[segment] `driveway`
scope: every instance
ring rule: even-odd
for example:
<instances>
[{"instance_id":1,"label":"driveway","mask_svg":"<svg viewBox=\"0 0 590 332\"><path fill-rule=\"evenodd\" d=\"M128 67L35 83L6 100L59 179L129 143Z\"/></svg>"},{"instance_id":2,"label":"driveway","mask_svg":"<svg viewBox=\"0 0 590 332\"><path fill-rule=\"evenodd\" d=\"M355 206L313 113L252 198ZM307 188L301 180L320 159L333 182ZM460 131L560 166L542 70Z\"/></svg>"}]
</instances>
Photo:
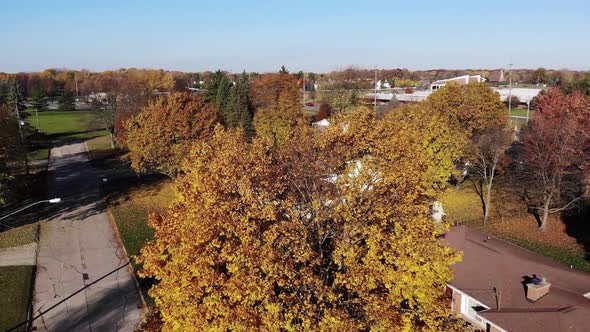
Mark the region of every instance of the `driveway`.
<instances>
[{"instance_id":1,"label":"driveway","mask_svg":"<svg viewBox=\"0 0 590 332\"><path fill-rule=\"evenodd\" d=\"M38 331L133 331L141 321L143 312L139 307L141 301L136 289L133 277L125 265L128 259L116 239L99 194L99 174L89 163L88 155L84 142L62 144L51 149L49 164L49 196L62 198L63 202L52 211L52 218L41 224L37 263L37 268L33 299L33 317L50 309L39 318L34 321L32 325Z\"/></svg>"}]
</instances>

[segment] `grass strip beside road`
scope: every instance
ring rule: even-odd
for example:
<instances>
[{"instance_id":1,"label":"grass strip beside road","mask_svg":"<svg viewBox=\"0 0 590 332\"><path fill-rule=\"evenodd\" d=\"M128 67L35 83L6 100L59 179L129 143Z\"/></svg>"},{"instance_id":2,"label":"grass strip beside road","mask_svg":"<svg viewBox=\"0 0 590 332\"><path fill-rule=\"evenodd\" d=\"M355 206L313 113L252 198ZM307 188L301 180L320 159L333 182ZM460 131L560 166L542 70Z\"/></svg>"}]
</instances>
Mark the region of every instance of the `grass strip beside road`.
<instances>
[{"instance_id":1,"label":"grass strip beside road","mask_svg":"<svg viewBox=\"0 0 590 332\"><path fill-rule=\"evenodd\" d=\"M154 231L148 223L148 218L151 213L164 213L175 197L171 182L165 181L166 182L142 186L132 191L126 193L125 197L111 205L110 209L119 233L121 240L130 259L133 270L136 275L141 266L136 263L133 257L139 255L141 250L145 243L154 238ZM154 279L146 279L137 277L138 282L145 299L148 304L152 305L152 299L148 296L148 291L154 283Z\"/></svg>"},{"instance_id":2,"label":"grass strip beside road","mask_svg":"<svg viewBox=\"0 0 590 332\"><path fill-rule=\"evenodd\" d=\"M0 289L2 289L2 296L0 296L0 330L4 331L27 319L28 308L31 291L32 278L34 266L9 266L7 267L0 267ZM19 331L25 331L24 327Z\"/></svg>"},{"instance_id":3,"label":"grass strip beside road","mask_svg":"<svg viewBox=\"0 0 590 332\"><path fill-rule=\"evenodd\" d=\"M145 207L135 204L132 202L126 202L113 207L111 210L121 237L121 239L129 256L138 256L144 243L154 238L154 231L148 224L149 211ZM136 271L137 265L133 259L132 264Z\"/></svg>"},{"instance_id":4,"label":"grass strip beside road","mask_svg":"<svg viewBox=\"0 0 590 332\"><path fill-rule=\"evenodd\" d=\"M0 232L0 248L6 248L24 245L35 242L37 242L39 223L33 223L8 230L6 231Z\"/></svg>"}]
</instances>

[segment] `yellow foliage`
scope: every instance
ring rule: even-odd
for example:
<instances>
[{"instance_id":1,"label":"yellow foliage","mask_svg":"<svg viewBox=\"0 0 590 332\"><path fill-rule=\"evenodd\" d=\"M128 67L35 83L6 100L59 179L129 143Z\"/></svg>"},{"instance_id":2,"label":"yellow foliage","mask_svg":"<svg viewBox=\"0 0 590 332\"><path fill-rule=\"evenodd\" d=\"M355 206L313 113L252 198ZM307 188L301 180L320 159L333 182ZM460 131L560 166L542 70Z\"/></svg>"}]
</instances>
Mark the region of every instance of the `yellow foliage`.
<instances>
[{"instance_id":1,"label":"yellow foliage","mask_svg":"<svg viewBox=\"0 0 590 332\"><path fill-rule=\"evenodd\" d=\"M280 104L270 108L264 108L257 110L254 119L254 127L258 136L270 144L283 144L291 135L295 127L304 125L305 121L301 106L298 104L294 104L288 105Z\"/></svg>"},{"instance_id":2,"label":"yellow foliage","mask_svg":"<svg viewBox=\"0 0 590 332\"><path fill-rule=\"evenodd\" d=\"M303 331L312 330L335 331L450 331L460 329L460 324L450 315L444 292L445 285L451 278L450 265L459 259L458 254L437 240L437 228L430 218L428 204L440 191L443 176L452 172L452 161L457 155L463 142L451 133L445 121L438 122L422 109L403 110L378 121L368 109L335 116L332 127L320 132L306 126L293 126L280 145L257 136L248 143L240 130L225 130L218 125L212 139L196 141L183 165L184 176L175 182L181 198L165 216L154 216L149 220L156 231L156 239L142 249L143 276L154 276L160 282L150 290L161 315L164 330L231 331L269 330Z\"/></svg>"},{"instance_id":3,"label":"yellow foliage","mask_svg":"<svg viewBox=\"0 0 590 332\"><path fill-rule=\"evenodd\" d=\"M443 115L448 116L450 121L458 128L462 128L470 138L475 134L495 126L505 126L507 123L507 118L504 112L504 106L500 99L499 94L483 83L472 83L465 85L459 85L455 83L450 83L428 97L426 102L433 111Z\"/></svg>"}]
</instances>

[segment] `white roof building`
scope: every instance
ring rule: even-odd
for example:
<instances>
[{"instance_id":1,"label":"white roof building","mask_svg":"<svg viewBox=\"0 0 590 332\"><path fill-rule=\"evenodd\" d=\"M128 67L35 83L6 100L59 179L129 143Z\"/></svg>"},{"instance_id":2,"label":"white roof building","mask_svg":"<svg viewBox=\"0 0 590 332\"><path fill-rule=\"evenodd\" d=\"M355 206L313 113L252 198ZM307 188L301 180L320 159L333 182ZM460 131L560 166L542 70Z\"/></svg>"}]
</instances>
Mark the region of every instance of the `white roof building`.
<instances>
[{"instance_id":1,"label":"white roof building","mask_svg":"<svg viewBox=\"0 0 590 332\"><path fill-rule=\"evenodd\" d=\"M481 82L485 82L485 78L483 76L479 75L466 75L462 76L446 79L436 81L430 85L430 90L436 91L437 90L444 86L448 83L453 82L457 83L461 85L465 85L470 83Z\"/></svg>"},{"instance_id":2,"label":"white roof building","mask_svg":"<svg viewBox=\"0 0 590 332\"><path fill-rule=\"evenodd\" d=\"M510 94L518 99L522 103L527 103L529 102L540 93L544 89L534 88L512 88L510 92L510 88L492 88L500 94L501 101L506 102Z\"/></svg>"},{"instance_id":3,"label":"white roof building","mask_svg":"<svg viewBox=\"0 0 590 332\"><path fill-rule=\"evenodd\" d=\"M427 99L429 95L435 92L450 82L454 82L461 85L465 85L471 83L485 82L485 78L480 75L466 75L462 76L436 81L430 85L430 90L418 90L411 93L377 93L376 95L373 93L367 93L366 98L372 99L376 97L377 100L383 102L388 102L395 98L396 99L401 102L419 102ZM542 91L544 90L540 88L506 88L492 88L500 94L500 100L506 102L511 94L518 99L520 103L528 103ZM377 82L379 89L381 88L381 80Z\"/></svg>"}]
</instances>

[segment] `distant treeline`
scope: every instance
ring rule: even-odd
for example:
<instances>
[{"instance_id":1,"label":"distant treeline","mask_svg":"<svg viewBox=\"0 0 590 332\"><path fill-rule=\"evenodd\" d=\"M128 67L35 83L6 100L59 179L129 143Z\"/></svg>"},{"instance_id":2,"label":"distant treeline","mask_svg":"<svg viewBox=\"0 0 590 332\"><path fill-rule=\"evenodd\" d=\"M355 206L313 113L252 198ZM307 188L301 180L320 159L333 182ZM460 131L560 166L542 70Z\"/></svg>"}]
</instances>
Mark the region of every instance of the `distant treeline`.
<instances>
[{"instance_id":1,"label":"distant treeline","mask_svg":"<svg viewBox=\"0 0 590 332\"><path fill-rule=\"evenodd\" d=\"M433 81L466 75L481 75L487 78L491 82L507 81L509 78L509 70L505 69L473 69L457 70L441 69L421 70L411 71L407 69L367 69L354 67L350 67L345 69L331 72L322 76L330 79L337 80L346 80L359 79L374 80L376 70L377 78L382 80L399 79L417 81ZM556 70L541 68L536 69L512 69L512 79L514 82L535 84L560 85L584 79L588 72L584 71L564 70ZM503 70L504 80L501 79Z\"/></svg>"},{"instance_id":2,"label":"distant treeline","mask_svg":"<svg viewBox=\"0 0 590 332\"><path fill-rule=\"evenodd\" d=\"M12 74L0 73L0 82L16 77L22 86L26 96L41 95L51 98L65 94L76 95L88 95L92 93L110 91L114 89L125 89L130 86L140 87L150 94L156 91L166 92L181 91L189 87L194 88L202 88L204 82L208 82L214 71L194 72L169 71L160 69L142 69L131 68L96 72L86 70L48 69L41 72L32 72ZM357 67L350 67L345 69L326 73L299 72L290 74L297 78L301 87L304 75L308 84L314 81L323 82L344 81L374 81L376 71L378 80L389 82L391 86L399 86L418 85L442 79L465 75L482 75L490 82L496 82L509 81L509 71L500 69L476 69L454 70L443 69L421 70L412 71L407 69L368 69ZM538 84L545 84L549 86L564 86L577 81L582 81L588 77L588 71L558 70L539 68L537 69L512 69L512 80L519 83ZM233 82L237 81L239 73L224 72ZM251 71L248 75L250 81L255 80L259 74ZM287 73L284 67L280 69Z\"/></svg>"}]
</instances>

